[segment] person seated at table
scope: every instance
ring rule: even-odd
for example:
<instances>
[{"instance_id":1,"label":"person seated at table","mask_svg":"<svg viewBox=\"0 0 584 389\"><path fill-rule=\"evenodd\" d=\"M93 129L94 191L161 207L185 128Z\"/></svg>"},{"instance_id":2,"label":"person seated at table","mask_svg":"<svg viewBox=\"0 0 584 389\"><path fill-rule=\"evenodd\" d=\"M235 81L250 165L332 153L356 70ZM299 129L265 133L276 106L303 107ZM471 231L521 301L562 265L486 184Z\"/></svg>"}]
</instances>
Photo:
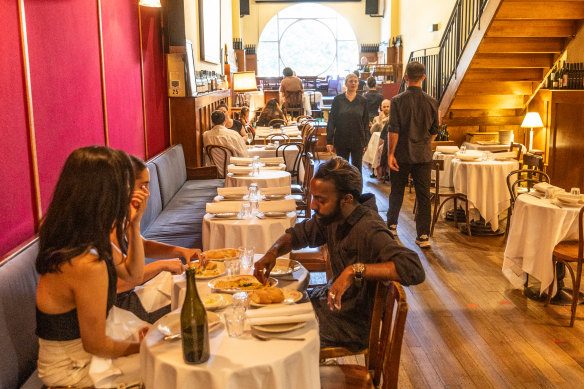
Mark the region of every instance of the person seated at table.
<instances>
[{"instance_id":1,"label":"person seated at table","mask_svg":"<svg viewBox=\"0 0 584 389\"><path fill-rule=\"evenodd\" d=\"M378 116L380 107L383 100L383 96L376 89L376 79L373 77L369 77L367 80L367 85L369 89L364 95L367 101L367 106L369 117L369 123L373 122L373 119Z\"/></svg>"},{"instance_id":2,"label":"person seated at table","mask_svg":"<svg viewBox=\"0 0 584 389\"><path fill-rule=\"evenodd\" d=\"M193 260L201 260L201 250L185 248L166 244L146 239L140 235L145 257L158 260L144 265L144 275L139 286L167 272L175 275L182 274L185 267L180 258L184 259L187 265ZM115 305L131 312L141 319L152 324L171 310L169 304L149 312L145 309L133 288L138 286L118 278L117 289L117 300ZM135 179L134 192L142 191L149 196L150 174L144 161L137 157L130 155L133 167ZM117 234L115 229L111 235L114 259L120 261L123 255L117 240Z\"/></svg>"},{"instance_id":3,"label":"person seated at table","mask_svg":"<svg viewBox=\"0 0 584 389\"><path fill-rule=\"evenodd\" d=\"M285 105L291 107L299 107L302 105L303 83L299 78L295 76L293 71L290 67L283 68L283 73L284 77L280 85L280 92L283 97Z\"/></svg>"},{"instance_id":4,"label":"person seated at table","mask_svg":"<svg viewBox=\"0 0 584 389\"><path fill-rule=\"evenodd\" d=\"M250 113L250 109L246 106L244 106L241 108L239 120L242 124L244 128L249 127L251 127L250 119L249 117Z\"/></svg>"},{"instance_id":5,"label":"person seated at table","mask_svg":"<svg viewBox=\"0 0 584 389\"><path fill-rule=\"evenodd\" d=\"M205 147L209 145L218 145L223 146L229 149L235 157L249 157L246 145L244 139L240 135L233 131L226 128L225 125L226 117L224 112L220 110L216 110L211 115L211 120L214 126L214 127L203 134L203 143ZM217 153L214 157L220 177L224 177L223 167L224 163L223 158L224 158L223 153Z\"/></svg>"},{"instance_id":6,"label":"person seated at table","mask_svg":"<svg viewBox=\"0 0 584 389\"><path fill-rule=\"evenodd\" d=\"M375 132L381 132L386 124L389 120L390 108L390 99L386 99L381 102L381 110L379 113L379 115L374 118L370 130L371 135ZM383 141L383 137L381 140Z\"/></svg>"},{"instance_id":7,"label":"person seated at table","mask_svg":"<svg viewBox=\"0 0 584 389\"><path fill-rule=\"evenodd\" d=\"M116 285L118 277L130 283L139 283L144 277L144 253L140 235L140 221L145 210L148 194L143 191L134 191L134 176L130 158L125 152L101 146L91 146L75 150L67 159L62 170L46 215L40 226L38 255L36 259L36 269L40 276L37 289L36 310L37 334L39 338L38 372L41 379L46 386L90 387L94 385L89 373L91 357L116 358L138 353L145 328L135 335L139 341L114 339L106 334L106 317L116 301ZM139 359L113 359L114 366L125 361L123 374L116 378L116 384L139 382ZM125 256L114 256L110 234L115 230L119 242L126 235L129 241L120 247Z\"/></svg>"},{"instance_id":8,"label":"person seated at table","mask_svg":"<svg viewBox=\"0 0 584 389\"><path fill-rule=\"evenodd\" d=\"M363 91L364 91L366 84L366 82L360 78L360 74L359 70L356 70L352 73L355 74L357 76L358 82L358 86L357 90L362 92Z\"/></svg>"},{"instance_id":9,"label":"person seated at table","mask_svg":"<svg viewBox=\"0 0 584 389\"><path fill-rule=\"evenodd\" d=\"M224 126L228 129L236 132L242 136L242 137L246 137L245 129L243 123L239 120L231 118L228 106L222 103L217 106L217 110L219 110L225 113L226 119Z\"/></svg>"},{"instance_id":10,"label":"person seated at table","mask_svg":"<svg viewBox=\"0 0 584 389\"><path fill-rule=\"evenodd\" d=\"M287 121L286 118L279 104L277 99L274 98L268 101L263 109L257 122L257 126L269 126L269 123L274 119L282 119L286 125Z\"/></svg>"},{"instance_id":11,"label":"person seated at table","mask_svg":"<svg viewBox=\"0 0 584 389\"><path fill-rule=\"evenodd\" d=\"M325 286L313 289L310 298L318 317L320 332L321 347L331 347L342 346L354 351L367 347L376 281L397 281L405 285L419 284L424 280L425 274L417 254L397 243L377 211L375 196L371 194L361 194L362 180L359 170L341 157L334 157L320 166L310 183L312 196L311 207L316 215L288 229L256 264L254 274L261 282L265 282L276 262L276 258L296 249L328 245L333 276Z\"/></svg>"}]
</instances>

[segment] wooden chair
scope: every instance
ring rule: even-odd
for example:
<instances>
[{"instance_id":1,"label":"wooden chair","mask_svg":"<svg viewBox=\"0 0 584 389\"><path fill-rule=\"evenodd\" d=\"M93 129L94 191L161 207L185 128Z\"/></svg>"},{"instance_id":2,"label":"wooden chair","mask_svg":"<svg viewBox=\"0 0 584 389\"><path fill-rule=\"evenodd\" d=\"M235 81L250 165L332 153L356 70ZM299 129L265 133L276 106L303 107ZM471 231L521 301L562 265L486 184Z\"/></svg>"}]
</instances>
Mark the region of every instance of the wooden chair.
<instances>
[{"instance_id":1,"label":"wooden chair","mask_svg":"<svg viewBox=\"0 0 584 389\"><path fill-rule=\"evenodd\" d=\"M305 115L301 115L297 117L296 116L295 121L299 124L301 124L308 120L314 119L311 117L313 116Z\"/></svg>"},{"instance_id":2,"label":"wooden chair","mask_svg":"<svg viewBox=\"0 0 584 389\"><path fill-rule=\"evenodd\" d=\"M274 141L278 141L281 143L287 143L291 142L289 136L283 133L281 134L271 134L267 136L264 140L265 145L266 144L271 143Z\"/></svg>"},{"instance_id":3,"label":"wooden chair","mask_svg":"<svg viewBox=\"0 0 584 389\"><path fill-rule=\"evenodd\" d=\"M299 170L300 164L302 160L303 151L303 144L298 142L290 142L283 144L279 145L276 150L276 157L282 156L284 159L284 163L287 167L291 161L287 160L286 151L287 148L292 148L294 147L298 149L298 153L296 155L292 164L292 170L287 170L291 175L291 182L294 183L294 179L296 180L296 184L300 184Z\"/></svg>"},{"instance_id":4,"label":"wooden chair","mask_svg":"<svg viewBox=\"0 0 584 389\"><path fill-rule=\"evenodd\" d=\"M519 161L521 160L521 156L523 148L523 145L519 143L516 143L510 142L510 145L508 150L509 152L516 151L517 153L516 159Z\"/></svg>"},{"instance_id":5,"label":"wooden chair","mask_svg":"<svg viewBox=\"0 0 584 389\"><path fill-rule=\"evenodd\" d=\"M286 116L290 115L290 117L294 117L304 115L304 110L302 101L303 97L303 92L301 89L300 91L290 92L286 93L285 100L286 100L282 107L283 111Z\"/></svg>"},{"instance_id":6,"label":"wooden chair","mask_svg":"<svg viewBox=\"0 0 584 389\"><path fill-rule=\"evenodd\" d=\"M553 253L553 263L554 275L552 283L548 290L548 295L545 306L547 306L551 300L553 287L556 280L556 263L563 263L569 271L572 282L572 299L571 310L570 327L573 327L577 308L579 301L579 297L582 274L584 237L584 223L583 225L584 206L579 211L578 221L579 231L577 240L562 241L555 246ZM576 263L576 275L570 265Z\"/></svg>"},{"instance_id":7,"label":"wooden chair","mask_svg":"<svg viewBox=\"0 0 584 389\"><path fill-rule=\"evenodd\" d=\"M533 169L520 169L510 172L507 176L506 181L510 196L510 204L507 215L507 222L504 239L507 239L509 231L512 212L516 199L519 194L526 193L536 184L540 182L545 182L549 183L550 179L548 175L542 171Z\"/></svg>"},{"instance_id":8,"label":"wooden chair","mask_svg":"<svg viewBox=\"0 0 584 389\"><path fill-rule=\"evenodd\" d=\"M354 365L320 365L321 388L325 389L332 388L338 389L351 388L379 388L384 389L397 388L402 341L408 309L405 293L402 286L392 281L388 285L381 281L377 283L369 339L369 346L366 350L366 366ZM321 358L330 354L332 358L343 351L334 348L323 348L321 352Z\"/></svg>"},{"instance_id":9,"label":"wooden chair","mask_svg":"<svg viewBox=\"0 0 584 389\"><path fill-rule=\"evenodd\" d=\"M271 119L268 124L269 127L279 128L286 125L286 120L285 120L281 118L273 118L275 119Z\"/></svg>"},{"instance_id":10,"label":"wooden chair","mask_svg":"<svg viewBox=\"0 0 584 389\"><path fill-rule=\"evenodd\" d=\"M313 159L309 156L304 158L304 177L303 182L299 185L301 192L292 192L292 197L296 202L297 212L299 217L309 218L311 215L310 201L311 202L310 182L314 174L314 168L315 164Z\"/></svg>"},{"instance_id":11,"label":"wooden chair","mask_svg":"<svg viewBox=\"0 0 584 389\"><path fill-rule=\"evenodd\" d=\"M526 153L523 155L523 159L522 168L532 169L542 171L544 171L544 165L543 156L537 155L530 153Z\"/></svg>"},{"instance_id":12,"label":"wooden chair","mask_svg":"<svg viewBox=\"0 0 584 389\"><path fill-rule=\"evenodd\" d=\"M205 147L205 151L211 163L216 166L219 174L219 177L224 178L227 170L227 166L229 162L229 158L233 156L233 151L225 146L219 145L208 145Z\"/></svg>"},{"instance_id":13,"label":"wooden chair","mask_svg":"<svg viewBox=\"0 0 584 389\"><path fill-rule=\"evenodd\" d=\"M455 227L458 228L458 200L465 202L465 216L468 236L472 236L470 225L470 219L467 196L461 193L440 193L440 172L444 170L444 160L433 159L432 164L432 168L434 169L436 177L434 191L431 187L431 195L430 199L434 206L431 224L430 235L431 237L432 235L441 210L447 201L452 200L454 201L454 210L453 212Z\"/></svg>"}]
</instances>

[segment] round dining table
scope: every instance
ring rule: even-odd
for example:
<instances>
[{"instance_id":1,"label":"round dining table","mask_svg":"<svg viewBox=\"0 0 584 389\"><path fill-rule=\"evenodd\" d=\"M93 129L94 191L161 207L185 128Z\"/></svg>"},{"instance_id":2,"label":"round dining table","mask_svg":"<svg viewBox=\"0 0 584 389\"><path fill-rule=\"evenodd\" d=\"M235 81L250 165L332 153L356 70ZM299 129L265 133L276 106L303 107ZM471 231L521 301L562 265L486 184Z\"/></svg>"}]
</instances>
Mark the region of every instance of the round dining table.
<instances>
[{"instance_id":1,"label":"round dining table","mask_svg":"<svg viewBox=\"0 0 584 389\"><path fill-rule=\"evenodd\" d=\"M554 247L563 240L578 239L578 214L581 206L574 207L559 205L553 200L535 197L531 194L526 193L518 196L515 202L502 268L503 273L513 287L519 289L524 287L527 274L534 277L541 282L540 294L546 292L553 280L554 275L552 257ZM554 285L553 296L556 292L556 285Z\"/></svg>"},{"instance_id":2,"label":"round dining table","mask_svg":"<svg viewBox=\"0 0 584 389\"><path fill-rule=\"evenodd\" d=\"M259 175L255 176L246 174L247 175L235 175L230 173L226 175L224 187L249 187L252 183L256 183L259 189L260 188L291 186L291 176L289 172L285 171L260 170Z\"/></svg>"}]
</instances>

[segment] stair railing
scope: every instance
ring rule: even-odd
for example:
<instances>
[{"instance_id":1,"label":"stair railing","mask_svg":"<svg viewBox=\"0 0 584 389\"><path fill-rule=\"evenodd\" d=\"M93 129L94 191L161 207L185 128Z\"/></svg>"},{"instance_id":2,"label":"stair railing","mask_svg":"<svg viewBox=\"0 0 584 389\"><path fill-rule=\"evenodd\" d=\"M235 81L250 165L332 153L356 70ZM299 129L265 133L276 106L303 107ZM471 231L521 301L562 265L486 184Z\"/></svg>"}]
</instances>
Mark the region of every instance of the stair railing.
<instances>
[{"instance_id":1,"label":"stair railing","mask_svg":"<svg viewBox=\"0 0 584 389\"><path fill-rule=\"evenodd\" d=\"M424 91L440 101L452 78L456 76L456 70L463 52L475 27L480 25L480 19L488 0L458 0L455 5L446 27L439 46L415 51L411 52L408 62L416 61L426 65L426 79L421 86ZM400 92L404 91L406 87L404 77L400 87Z\"/></svg>"}]
</instances>

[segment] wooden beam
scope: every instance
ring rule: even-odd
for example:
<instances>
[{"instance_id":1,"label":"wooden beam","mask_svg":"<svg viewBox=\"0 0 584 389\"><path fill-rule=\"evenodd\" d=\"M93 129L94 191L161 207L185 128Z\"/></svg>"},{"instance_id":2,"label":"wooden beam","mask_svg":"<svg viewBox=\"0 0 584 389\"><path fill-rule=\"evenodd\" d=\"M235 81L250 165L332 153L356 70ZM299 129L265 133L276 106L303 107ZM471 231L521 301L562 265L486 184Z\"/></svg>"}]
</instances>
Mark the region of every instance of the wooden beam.
<instances>
[{"instance_id":1,"label":"wooden beam","mask_svg":"<svg viewBox=\"0 0 584 389\"><path fill-rule=\"evenodd\" d=\"M553 54L532 54L498 53L479 53L473 58L471 65L474 68L485 68L489 69L494 68L548 68L552 66L553 62Z\"/></svg>"},{"instance_id":2,"label":"wooden beam","mask_svg":"<svg viewBox=\"0 0 584 389\"><path fill-rule=\"evenodd\" d=\"M523 95L498 95L476 96L470 96L457 96L454 100L451 106L451 109L463 108L470 109L489 109L493 108L498 109L516 109L521 108L525 105L526 97Z\"/></svg>"},{"instance_id":3,"label":"wooden beam","mask_svg":"<svg viewBox=\"0 0 584 389\"><path fill-rule=\"evenodd\" d=\"M551 38L547 37L543 38L539 37L535 38L518 38L514 37L496 38L490 38L488 37L483 39L478 50L479 53L559 53L563 51L565 46L565 42L563 38Z\"/></svg>"},{"instance_id":4,"label":"wooden beam","mask_svg":"<svg viewBox=\"0 0 584 389\"><path fill-rule=\"evenodd\" d=\"M495 17L496 20L507 19L562 19L567 20L584 19L584 4L581 2L565 1L543 2L522 2L504 1L501 5Z\"/></svg>"},{"instance_id":5,"label":"wooden beam","mask_svg":"<svg viewBox=\"0 0 584 389\"><path fill-rule=\"evenodd\" d=\"M464 81L460 85L457 95L491 95L495 94L504 95L531 95L537 86L537 82L527 81L506 81L480 82Z\"/></svg>"},{"instance_id":6,"label":"wooden beam","mask_svg":"<svg viewBox=\"0 0 584 389\"><path fill-rule=\"evenodd\" d=\"M576 26L574 20L532 20L528 21L522 20L494 20L487 33L487 37L543 37L547 38L558 37L572 37L576 32Z\"/></svg>"}]
</instances>

